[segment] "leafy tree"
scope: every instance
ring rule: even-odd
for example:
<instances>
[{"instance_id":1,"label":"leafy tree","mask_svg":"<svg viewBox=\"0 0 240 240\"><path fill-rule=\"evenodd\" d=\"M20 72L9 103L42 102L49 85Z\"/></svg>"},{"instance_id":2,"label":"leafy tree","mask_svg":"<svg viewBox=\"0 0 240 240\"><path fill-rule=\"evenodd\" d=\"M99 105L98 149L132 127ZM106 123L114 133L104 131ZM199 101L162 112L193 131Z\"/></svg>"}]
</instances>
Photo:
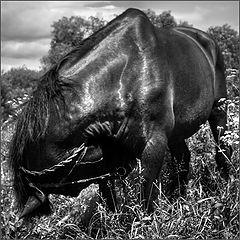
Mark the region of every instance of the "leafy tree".
<instances>
[{"instance_id":1,"label":"leafy tree","mask_svg":"<svg viewBox=\"0 0 240 240\"><path fill-rule=\"evenodd\" d=\"M229 99L234 100L238 98L239 99L240 92L239 91L240 88L239 83L239 70L237 69L227 69L226 72L226 76L227 90L227 94Z\"/></svg>"},{"instance_id":2,"label":"leafy tree","mask_svg":"<svg viewBox=\"0 0 240 240\"><path fill-rule=\"evenodd\" d=\"M4 82L2 76L1 79L1 108L2 118L1 118L4 122L7 118L9 114L10 115L12 111L11 108L12 107L8 104L8 100L10 99L9 93L11 89L10 84L9 82L5 81ZM1 75L5 74L4 73L2 70Z\"/></svg>"},{"instance_id":3,"label":"leafy tree","mask_svg":"<svg viewBox=\"0 0 240 240\"><path fill-rule=\"evenodd\" d=\"M181 21L178 24L177 22L174 17L174 16L171 15L171 11L170 10L166 11L163 11L161 14L157 15L153 10L149 9L145 11L144 11L154 25L158 27L172 27L181 26L192 27L194 26L186 21L179 20Z\"/></svg>"},{"instance_id":4,"label":"leafy tree","mask_svg":"<svg viewBox=\"0 0 240 240\"><path fill-rule=\"evenodd\" d=\"M102 19L100 19L96 17L90 16L88 19L88 23L87 34L88 36L97 31L101 28L105 26L107 22Z\"/></svg>"},{"instance_id":5,"label":"leafy tree","mask_svg":"<svg viewBox=\"0 0 240 240\"><path fill-rule=\"evenodd\" d=\"M187 21L183 21L181 19L178 25L178 26L189 27L193 27L193 24L189 24Z\"/></svg>"},{"instance_id":6,"label":"leafy tree","mask_svg":"<svg viewBox=\"0 0 240 240\"><path fill-rule=\"evenodd\" d=\"M207 31L216 41L218 44L223 54L225 63L227 68L234 68L238 69L239 65L239 33L229 26L231 25L225 24L222 26L209 27Z\"/></svg>"},{"instance_id":7,"label":"leafy tree","mask_svg":"<svg viewBox=\"0 0 240 240\"><path fill-rule=\"evenodd\" d=\"M41 72L28 69L25 67L22 67L18 68L13 68L10 70L6 72L1 71L1 100L2 120L5 121L8 117L9 115L13 115L14 113L14 108L11 102L13 99L22 98L26 95L29 94L36 85L38 80L41 75Z\"/></svg>"},{"instance_id":8,"label":"leafy tree","mask_svg":"<svg viewBox=\"0 0 240 240\"><path fill-rule=\"evenodd\" d=\"M87 25L87 21L80 17L76 16L69 17L71 18L64 17L56 22L55 21L52 25L53 29L52 34L53 36L51 42L51 48L55 48L58 44L62 44L63 43L68 45L77 46L78 44L83 38L85 34Z\"/></svg>"},{"instance_id":9,"label":"leafy tree","mask_svg":"<svg viewBox=\"0 0 240 240\"><path fill-rule=\"evenodd\" d=\"M161 14L157 15L153 10L149 9L143 12L145 12L145 13L153 24L158 27L173 27L177 26L177 24L174 18L171 14L171 11L163 11Z\"/></svg>"},{"instance_id":10,"label":"leafy tree","mask_svg":"<svg viewBox=\"0 0 240 240\"><path fill-rule=\"evenodd\" d=\"M32 89L36 84L37 80L40 76L40 72L38 71L27 69L27 68L23 66L24 67L14 68L13 68L6 72L4 73L3 71L1 78L1 82L6 84L11 87L10 95L11 93L13 97L17 97L22 95L20 94L22 93L18 92L18 89L25 91L23 92L28 92L32 90Z\"/></svg>"},{"instance_id":11,"label":"leafy tree","mask_svg":"<svg viewBox=\"0 0 240 240\"><path fill-rule=\"evenodd\" d=\"M48 70L51 66L57 63L61 58L63 56L73 49L74 48L72 45L64 43L57 43L55 47L51 47L49 51L48 50L48 55L45 56L40 59L40 60L42 67L43 71L44 71Z\"/></svg>"}]
</instances>

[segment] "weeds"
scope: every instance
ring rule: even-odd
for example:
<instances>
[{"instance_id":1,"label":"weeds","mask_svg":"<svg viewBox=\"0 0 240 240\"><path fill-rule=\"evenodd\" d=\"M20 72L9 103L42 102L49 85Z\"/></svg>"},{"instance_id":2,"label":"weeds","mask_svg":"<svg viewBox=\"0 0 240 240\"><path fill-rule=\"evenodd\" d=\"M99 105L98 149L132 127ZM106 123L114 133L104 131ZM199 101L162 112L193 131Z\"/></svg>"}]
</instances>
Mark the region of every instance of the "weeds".
<instances>
[{"instance_id":1,"label":"weeds","mask_svg":"<svg viewBox=\"0 0 240 240\"><path fill-rule=\"evenodd\" d=\"M13 125L9 125L2 131L1 166L1 227L2 239L26 239L30 238L47 239L86 239L103 238L132 239L136 238L185 239L239 239L239 154L239 118L238 114L239 106L239 97L235 96L227 102L229 130L222 139L233 146L233 155L229 162L231 166L230 178L227 183L223 180L217 170L214 157L215 153L215 144L208 124L202 125L200 130L187 141L191 154L189 181L186 198L178 198L173 204L165 197L164 192L166 176L163 176L163 182L157 186L159 195L155 202L155 212L149 216L143 210L138 196L141 189L141 179L137 168L126 180L118 182L117 187L118 210L115 214L108 211L104 205L98 203L99 198L96 185L91 185L76 198L64 197L60 195L51 195L50 199L53 204L54 210L51 216L36 217L27 222L22 220L18 220L18 214L15 209L13 191L11 184L11 175L7 165L7 158L8 146L13 130ZM230 76L236 81L232 71Z\"/></svg>"}]
</instances>

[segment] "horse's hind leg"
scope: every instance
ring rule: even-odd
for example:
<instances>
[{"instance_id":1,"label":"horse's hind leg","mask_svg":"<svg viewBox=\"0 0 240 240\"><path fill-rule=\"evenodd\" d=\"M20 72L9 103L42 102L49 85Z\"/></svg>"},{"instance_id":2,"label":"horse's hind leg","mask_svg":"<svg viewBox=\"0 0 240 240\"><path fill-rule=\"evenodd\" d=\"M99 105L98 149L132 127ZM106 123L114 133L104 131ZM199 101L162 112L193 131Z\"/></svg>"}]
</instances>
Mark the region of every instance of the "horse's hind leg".
<instances>
[{"instance_id":1,"label":"horse's hind leg","mask_svg":"<svg viewBox=\"0 0 240 240\"><path fill-rule=\"evenodd\" d=\"M214 103L210 116L208 120L215 140L217 144L216 149L216 160L217 166L220 171L222 177L226 180L228 179L229 175L229 164L228 162L231 157L232 153L232 148L228 144L224 143L222 139L220 138L225 135L224 134L227 129L227 115L223 102L217 102Z\"/></svg>"},{"instance_id":2,"label":"horse's hind leg","mask_svg":"<svg viewBox=\"0 0 240 240\"><path fill-rule=\"evenodd\" d=\"M191 155L189 150L186 144L184 139L183 139L179 141L178 141L173 144L169 144L169 148L171 152L174 168L177 167L177 173L175 172L171 173L170 176L170 182L171 182L169 186L168 193L169 197L171 198L174 193L175 189L177 189L178 186L180 195L185 195L186 191L186 186L188 182L188 180L189 164ZM176 160L176 164L174 164L175 162L174 157Z\"/></svg>"}]
</instances>

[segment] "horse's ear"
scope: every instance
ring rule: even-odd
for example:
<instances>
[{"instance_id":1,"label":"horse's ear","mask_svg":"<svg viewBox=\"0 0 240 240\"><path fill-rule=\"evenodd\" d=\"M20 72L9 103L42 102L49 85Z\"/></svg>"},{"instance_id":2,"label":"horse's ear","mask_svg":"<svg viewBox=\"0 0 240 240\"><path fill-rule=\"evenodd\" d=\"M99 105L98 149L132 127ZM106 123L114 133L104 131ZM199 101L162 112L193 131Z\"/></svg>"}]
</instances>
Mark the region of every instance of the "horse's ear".
<instances>
[{"instance_id":1,"label":"horse's ear","mask_svg":"<svg viewBox=\"0 0 240 240\"><path fill-rule=\"evenodd\" d=\"M38 199L38 198L34 196L30 196L28 199L26 204L25 205L23 212L20 214L19 219L23 218L24 217L25 217L31 213L42 204Z\"/></svg>"},{"instance_id":2,"label":"horse's ear","mask_svg":"<svg viewBox=\"0 0 240 240\"><path fill-rule=\"evenodd\" d=\"M39 191L35 191L34 194L29 197L25 205L23 212L20 214L19 219L25 217L31 213L36 209L42 204L44 203L47 198L43 192L38 189L37 190Z\"/></svg>"}]
</instances>

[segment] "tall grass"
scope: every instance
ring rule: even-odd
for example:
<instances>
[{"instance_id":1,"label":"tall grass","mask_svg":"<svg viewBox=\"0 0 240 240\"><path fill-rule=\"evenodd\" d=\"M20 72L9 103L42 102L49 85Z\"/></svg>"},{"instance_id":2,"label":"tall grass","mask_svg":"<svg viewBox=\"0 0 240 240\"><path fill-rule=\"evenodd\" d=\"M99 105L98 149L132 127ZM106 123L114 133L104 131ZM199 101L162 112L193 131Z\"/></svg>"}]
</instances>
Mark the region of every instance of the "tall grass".
<instances>
[{"instance_id":1,"label":"tall grass","mask_svg":"<svg viewBox=\"0 0 240 240\"><path fill-rule=\"evenodd\" d=\"M143 211L138 196L142 181L137 168L125 181L118 181L117 188L118 209L116 213L109 212L103 204L99 204L98 189L96 185L92 185L86 189L76 198L65 197L60 195L51 195L50 199L54 207L54 213L47 217L34 218L27 222L18 219L18 214L15 208L11 177L7 164L8 147L15 126L11 124L2 130L1 163L1 227L2 239L27 239L31 238L44 239L80 239L109 238L128 239L139 238L188 239L240 239L239 228L239 112L239 97L235 95L227 102L228 112L229 131L224 138L226 142L231 143L234 151L230 162L231 168L229 181L225 182L217 171L214 157L215 153L215 144L208 124L204 124L198 132L187 141L191 154L189 181L187 188L187 194L185 198L179 198L172 203L164 196L167 180L167 175L162 174L163 182L157 186L159 195L155 201L155 212L149 216ZM239 81L239 77L229 72L228 81Z\"/></svg>"}]
</instances>

